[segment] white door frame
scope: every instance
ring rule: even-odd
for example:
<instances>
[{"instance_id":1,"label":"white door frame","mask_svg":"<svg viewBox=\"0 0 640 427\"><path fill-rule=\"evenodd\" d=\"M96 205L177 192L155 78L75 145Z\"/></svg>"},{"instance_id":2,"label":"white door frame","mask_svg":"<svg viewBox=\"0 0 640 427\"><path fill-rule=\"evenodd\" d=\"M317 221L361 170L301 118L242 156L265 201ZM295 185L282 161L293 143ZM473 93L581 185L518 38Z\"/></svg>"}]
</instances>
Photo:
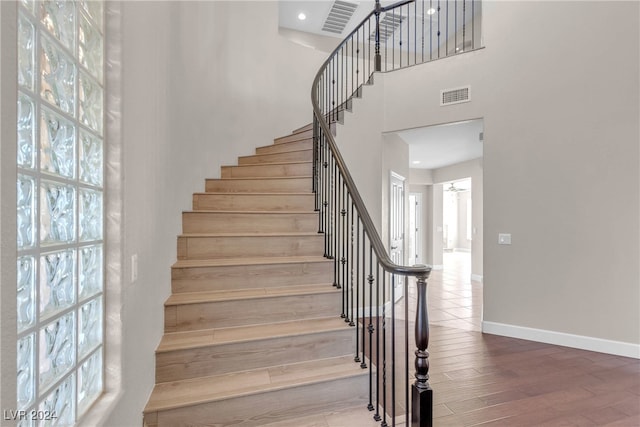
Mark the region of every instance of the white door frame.
<instances>
[{"instance_id":1,"label":"white door frame","mask_svg":"<svg viewBox=\"0 0 640 427\"><path fill-rule=\"evenodd\" d=\"M400 265L406 264L405 255L405 194L406 178L399 174L391 170L389 178L389 254L393 262ZM396 302L403 297L404 287L404 276L398 276L395 281L395 298Z\"/></svg>"},{"instance_id":2,"label":"white door frame","mask_svg":"<svg viewBox=\"0 0 640 427\"><path fill-rule=\"evenodd\" d=\"M409 264L423 264L423 256L422 251L423 247L422 240L423 239L422 234L423 227L422 220L422 193L409 193L409 227L411 227L411 218L413 215L414 221L414 229L409 229L409 240L413 242L414 253L410 255ZM411 197L415 198L415 204L411 206Z\"/></svg>"}]
</instances>

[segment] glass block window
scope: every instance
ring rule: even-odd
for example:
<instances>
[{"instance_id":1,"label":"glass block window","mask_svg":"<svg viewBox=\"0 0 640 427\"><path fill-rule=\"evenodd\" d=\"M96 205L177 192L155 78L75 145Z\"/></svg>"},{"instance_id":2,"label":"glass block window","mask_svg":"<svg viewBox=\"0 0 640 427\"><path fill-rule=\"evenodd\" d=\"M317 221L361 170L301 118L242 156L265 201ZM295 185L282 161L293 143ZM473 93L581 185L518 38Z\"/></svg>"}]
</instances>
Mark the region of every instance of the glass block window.
<instances>
[{"instance_id":1,"label":"glass block window","mask_svg":"<svg viewBox=\"0 0 640 427\"><path fill-rule=\"evenodd\" d=\"M44 1L22 0L19 4L18 27L17 184L17 403L18 409L51 415L50 419L35 422L24 420L18 425L73 425L103 392L104 302L104 134L104 47L103 2L94 0L68 1Z\"/></svg>"}]
</instances>

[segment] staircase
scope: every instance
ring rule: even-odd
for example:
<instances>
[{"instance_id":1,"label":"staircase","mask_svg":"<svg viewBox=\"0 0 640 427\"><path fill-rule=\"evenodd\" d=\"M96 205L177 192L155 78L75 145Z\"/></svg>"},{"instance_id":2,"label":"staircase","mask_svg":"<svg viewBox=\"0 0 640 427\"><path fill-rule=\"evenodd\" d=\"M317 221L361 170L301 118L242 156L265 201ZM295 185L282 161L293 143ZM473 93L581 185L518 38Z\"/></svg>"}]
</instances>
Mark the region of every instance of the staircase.
<instances>
[{"instance_id":1,"label":"staircase","mask_svg":"<svg viewBox=\"0 0 640 427\"><path fill-rule=\"evenodd\" d=\"M352 328L340 318L341 292L333 286L333 262L324 257L324 238L318 231L318 213L314 211L314 197L312 191L312 132L310 124L274 141L272 145L256 148L256 155L240 157L237 166L222 166L221 179L206 179L205 192L193 194L193 211L183 213L183 233L177 239L177 261L172 268L172 293L165 303L165 333L156 351L156 384L144 410L144 425L152 426L257 426L335 409L366 405L368 394L368 372L353 361L355 338Z\"/></svg>"}]
</instances>

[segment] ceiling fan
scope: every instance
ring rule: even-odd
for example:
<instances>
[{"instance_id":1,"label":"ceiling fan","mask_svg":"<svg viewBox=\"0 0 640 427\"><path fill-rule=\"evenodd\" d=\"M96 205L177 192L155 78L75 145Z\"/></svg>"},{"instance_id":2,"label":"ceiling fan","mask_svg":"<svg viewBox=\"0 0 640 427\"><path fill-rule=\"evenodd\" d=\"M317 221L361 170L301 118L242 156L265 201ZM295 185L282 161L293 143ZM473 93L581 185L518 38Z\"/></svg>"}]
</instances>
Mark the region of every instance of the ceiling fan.
<instances>
[{"instance_id":1,"label":"ceiling fan","mask_svg":"<svg viewBox=\"0 0 640 427\"><path fill-rule=\"evenodd\" d=\"M445 191L454 192L464 191L463 189L457 188L455 186L453 182L451 182L450 185L450 187L446 188Z\"/></svg>"}]
</instances>

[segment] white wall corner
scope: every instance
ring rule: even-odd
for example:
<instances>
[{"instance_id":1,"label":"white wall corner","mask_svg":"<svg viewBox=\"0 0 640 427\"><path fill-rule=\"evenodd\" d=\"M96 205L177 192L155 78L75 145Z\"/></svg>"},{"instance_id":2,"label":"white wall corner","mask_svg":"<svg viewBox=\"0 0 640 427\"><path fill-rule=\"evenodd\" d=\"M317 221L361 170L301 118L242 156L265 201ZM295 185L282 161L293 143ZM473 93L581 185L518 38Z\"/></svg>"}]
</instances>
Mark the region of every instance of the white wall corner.
<instances>
[{"instance_id":1,"label":"white wall corner","mask_svg":"<svg viewBox=\"0 0 640 427\"><path fill-rule=\"evenodd\" d=\"M478 282L483 283L483 275L473 274L471 274L470 279L471 281L475 281Z\"/></svg>"},{"instance_id":2,"label":"white wall corner","mask_svg":"<svg viewBox=\"0 0 640 427\"><path fill-rule=\"evenodd\" d=\"M603 353L633 358L640 359L640 344L636 344L565 333L554 331L544 330L500 323L487 321L482 321L482 332L484 333L545 343Z\"/></svg>"}]
</instances>

